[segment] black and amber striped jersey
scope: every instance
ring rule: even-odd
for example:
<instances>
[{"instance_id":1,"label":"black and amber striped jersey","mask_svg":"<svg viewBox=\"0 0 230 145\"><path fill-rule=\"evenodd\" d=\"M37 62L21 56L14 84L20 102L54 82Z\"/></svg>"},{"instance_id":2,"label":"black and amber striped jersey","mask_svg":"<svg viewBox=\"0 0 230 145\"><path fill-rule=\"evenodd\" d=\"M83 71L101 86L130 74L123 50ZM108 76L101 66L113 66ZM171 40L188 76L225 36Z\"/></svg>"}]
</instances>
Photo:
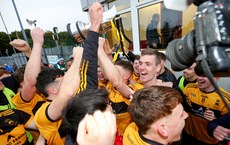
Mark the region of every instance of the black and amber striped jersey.
<instances>
[{"instance_id":1,"label":"black and amber striped jersey","mask_svg":"<svg viewBox=\"0 0 230 145\"><path fill-rule=\"evenodd\" d=\"M109 81L108 80L104 81L102 81L98 80L98 87L102 87L106 88L107 85Z\"/></svg>"},{"instance_id":2,"label":"black and amber striped jersey","mask_svg":"<svg viewBox=\"0 0 230 145\"><path fill-rule=\"evenodd\" d=\"M0 144L8 145L13 144L29 144L26 134L25 127L29 125L33 118L32 116L20 110L14 109L7 109L9 110L0 111L0 138L1 142Z\"/></svg>"},{"instance_id":3,"label":"black and amber striped jersey","mask_svg":"<svg viewBox=\"0 0 230 145\"><path fill-rule=\"evenodd\" d=\"M97 56L98 42L99 34L95 32L91 31L89 31L87 38L84 43L84 48L81 66L80 71L80 84L78 90L79 93L83 90L91 88L96 88L98 87L97 68L97 61L98 63ZM65 141L65 137L66 135L62 128L61 123L62 122L61 118L58 120L53 120L49 117L48 112L48 107L51 102L45 102L39 109L35 115L35 122L39 130L41 135L45 138L47 144L53 144L64 145Z\"/></svg>"},{"instance_id":4,"label":"black and amber striped jersey","mask_svg":"<svg viewBox=\"0 0 230 145\"><path fill-rule=\"evenodd\" d=\"M99 34L93 31L89 31L88 35L85 41L84 42L84 48L82 60L82 63L80 71L80 85L78 91L78 93L87 88L87 89L92 88L96 88L98 85L97 69L98 65L98 55L97 57L98 44Z\"/></svg>"},{"instance_id":5,"label":"black and amber striped jersey","mask_svg":"<svg viewBox=\"0 0 230 145\"><path fill-rule=\"evenodd\" d=\"M124 131L128 125L131 121L131 117L127 111L130 104L130 100L126 98L116 90L110 82L108 82L106 86L107 91L108 89L109 95L109 99L111 103L111 105L113 109L116 113L116 117L117 129L120 134L123 135Z\"/></svg>"},{"instance_id":6,"label":"black and amber striped jersey","mask_svg":"<svg viewBox=\"0 0 230 145\"><path fill-rule=\"evenodd\" d=\"M60 119L55 121L49 118L47 111L49 109L47 109L50 103L51 102L46 102L39 108L36 114L34 119L37 126L39 130L40 134L42 134L42 135L46 141L47 144L49 145L53 144L64 145L65 141L65 137L66 135L62 129L61 122L62 124L62 120Z\"/></svg>"},{"instance_id":7,"label":"black and amber striped jersey","mask_svg":"<svg viewBox=\"0 0 230 145\"><path fill-rule=\"evenodd\" d=\"M33 116L35 115L36 111L40 108L43 103L45 103L46 99L45 97L37 93L34 96L32 100L27 102L26 100L25 102L21 96L21 92L18 92L12 99L13 104L15 105L18 110L21 110Z\"/></svg>"},{"instance_id":8,"label":"black and amber striped jersey","mask_svg":"<svg viewBox=\"0 0 230 145\"><path fill-rule=\"evenodd\" d=\"M219 96L215 91L207 93L208 92L203 92L198 88L198 84L194 83L192 83L185 86L183 93L184 92L186 98L185 107L187 109L189 116L186 120L186 124L184 130L190 135L196 138L201 141L211 144L214 144L219 143L215 139L210 137L207 132L207 125L209 121L204 118L204 113L206 109L208 109L214 112L217 118L221 115L225 115L228 111L227 107L224 104L222 100ZM220 89L227 103L230 104L230 94L221 88Z\"/></svg>"},{"instance_id":9,"label":"black and amber striped jersey","mask_svg":"<svg viewBox=\"0 0 230 145\"><path fill-rule=\"evenodd\" d=\"M126 145L162 145L162 144L148 139L141 135L138 130L139 130L136 124L134 122L128 125L130 126L127 127L123 136L123 144Z\"/></svg>"},{"instance_id":10,"label":"black and amber striped jersey","mask_svg":"<svg viewBox=\"0 0 230 145\"><path fill-rule=\"evenodd\" d=\"M141 84L140 78L141 77L134 74L136 73L133 72L130 78L136 83Z\"/></svg>"},{"instance_id":11,"label":"black and amber striped jersey","mask_svg":"<svg viewBox=\"0 0 230 145\"><path fill-rule=\"evenodd\" d=\"M141 89L145 87L144 86L143 84L136 84L133 86L133 90L136 91Z\"/></svg>"}]
</instances>

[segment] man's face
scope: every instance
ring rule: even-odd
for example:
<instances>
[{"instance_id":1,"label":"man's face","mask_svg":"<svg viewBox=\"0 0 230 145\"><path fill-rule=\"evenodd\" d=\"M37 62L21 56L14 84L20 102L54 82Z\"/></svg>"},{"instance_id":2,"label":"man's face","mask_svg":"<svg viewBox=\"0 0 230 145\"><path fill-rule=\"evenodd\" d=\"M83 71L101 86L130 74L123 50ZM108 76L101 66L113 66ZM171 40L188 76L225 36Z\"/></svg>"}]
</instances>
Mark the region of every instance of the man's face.
<instances>
[{"instance_id":1,"label":"man's face","mask_svg":"<svg viewBox=\"0 0 230 145\"><path fill-rule=\"evenodd\" d=\"M130 78L131 77L131 73L128 73L125 69L118 65L115 65L115 66L120 74L123 80L126 80Z\"/></svg>"},{"instance_id":2,"label":"man's face","mask_svg":"<svg viewBox=\"0 0 230 145\"><path fill-rule=\"evenodd\" d=\"M139 60L134 60L133 67L135 74L139 75L139 71L140 73L139 68Z\"/></svg>"},{"instance_id":3,"label":"man's face","mask_svg":"<svg viewBox=\"0 0 230 145\"><path fill-rule=\"evenodd\" d=\"M196 75L194 70L195 66L195 64L192 65L192 66L188 68L183 71L184 78L187 79L194 77Z\"/></svg>"},{"instance_id":4,"label":"man's face","mask_svg":"<svg viewBox=\"0 0 230 145\"><path fill-rule=\"evenodd\" d=\"M99 80L103 82L107 80L107 79L104 74L101 68L99 66L98 69L97 73L98 77L98 81Z\"/></svg>"},{"instance_id":5,"label":"man's face","mask_svg":"<svg viewBox=\"0 0 230 145\"><path fill-rule=\"evenodd\" d=\"M144 85L156 81L157 75L159 73L161 66L160 68L160 64L158 65L156 65L155 58L157 56L153 55L143 55L145 56L141 56L139 63L140 64L139 68L140 74L140 79L141 81Z\"/></svg>"},{"instance_id":6,"label":"man's face","mask_svg":"<svg viewBox=\"0 0 230 145\"><path fill-rule=\"evenodd\" d=\"M63 76L61 77L59 77L55 79L55 81L50 84L49 87L50 87L54 88L52 90L54 91L51 93L56 94L59 92L60 88L63 78Z\"/></svg>"},{"instance_id":7,"label":"man's face","mask_svg":"<svg viewBox=\"0 0 230 145\"><path fill-rule=\"evenodd\" d=\"M214 87L211 85L211 83L207 77L198 76L197 83L198 81L198 88L205 92L207 92L212 91Z\"/></svg>"},{"instance_id":8,"label":"man's face","mask_svg":"<svg viewBox=\"0 0 230 145\"><path fill-rule=\"evenodd\" d=\"M168 138L169 142L172 142L180 140L182 131L185 125L185 120L188 116L188 115L184 110L182 105L180 104L178 104L173 110L171 115L166 118L166 125L168 133Z\"/></svg>"}]
</instances>

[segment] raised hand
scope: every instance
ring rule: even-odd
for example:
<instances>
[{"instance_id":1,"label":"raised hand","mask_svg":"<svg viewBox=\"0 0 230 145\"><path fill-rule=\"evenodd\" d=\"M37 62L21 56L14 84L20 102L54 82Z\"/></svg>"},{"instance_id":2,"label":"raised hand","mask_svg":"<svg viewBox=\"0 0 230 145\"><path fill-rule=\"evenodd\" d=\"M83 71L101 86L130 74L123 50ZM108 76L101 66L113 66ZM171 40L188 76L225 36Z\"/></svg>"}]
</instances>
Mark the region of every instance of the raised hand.
<instances>
[{"instance_id":1,"label":"raised hand","mask_svg":"<svg viewBox=\"0 0 230 145\"><path fill-rule=\"evenodd\" d=\"M38 45L42 46L44 42L44 32L41 28L37 27L36 27L32 30L31 31L31 36L33 40L33 45Z\"/></svg>"},{"instance_id":2,"label":"raised hand","mask_svg":"<svg viewBox=\"0 0 230 145\"><path fill-rule=\"evenodd\" d=\"M115 116L112 112L107 110L108 111L103 112L99 111L96 111L93 115L89 115L87 114L84 119L80 122L78 129L77 142L80 145L113 145L116 133L116 120Z\"/></svg>"},{"instance_id":3,"label":"raised hand","mask_svg":"<svg viewBox=\"0 0 230 145\"><path fill-rule=\"evenodd\" d=\"M11 45L19 51L24 52L27 57L29 58L31 53L31 49L29 45L25 40L19 39L14 39L14 40L10 42L10 46Z\"/></svg>"},{"instance_id":4,"label":"raised hand","mask_svg":"<svg viewBox=\"0 0 230 145\"><path fill-rule=\"evenodd\" d=\"M103 15L103 9L102 5L98 2L94 2L90 8L89 9L88 13L90 17L91 25L90 31L91 30L97 32L99 32L100 25L102 21Z\"/></svg>"}]
</instances>

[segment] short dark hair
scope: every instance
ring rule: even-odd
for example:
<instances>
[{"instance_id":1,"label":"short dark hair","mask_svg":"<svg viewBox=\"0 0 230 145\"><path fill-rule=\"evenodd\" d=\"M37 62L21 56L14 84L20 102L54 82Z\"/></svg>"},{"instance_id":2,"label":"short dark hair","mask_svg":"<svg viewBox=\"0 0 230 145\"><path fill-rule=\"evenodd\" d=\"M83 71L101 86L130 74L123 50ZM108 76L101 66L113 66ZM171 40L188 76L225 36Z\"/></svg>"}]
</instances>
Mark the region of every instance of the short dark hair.
<instances>
[{"instance_id":1,"label":"short dark hair","mask_svg":"<svg viewBox=\"0 0 230 145\"><path fill-rule=\"evenodd\" d=\"M47 86L55 81L56 78L64 76L64 72L62 70L55 68L53 68L43 67L37 78L37 80L36 85L35 85L38 91L46 97L48 97L48 93L46 89Z\"/></svg>"},{"instance_id":2,"label":"short dark hair","mask_svg":"<svg viewBox=\"0 0 230 145\"><path fill-rule=\"evenodd\" d=\"M135 59L136 60L140 60L140 55L134 55L136 56Z\"/></svg>"},{"instance_id":3,"label":"short dark hair","mask_svg":"<svg viewBox=\"0 0 230 145\"><path fill-rule=\"evenodd\" d=\"M126 70L131 73L133 72L133 67L131 63L131 62L123 60L119 60L115 62L114 65L116 65L120 66L125 70Z\"/></svg>"},{"instance_id":4,"label":"short dark hair","mask_svg":"<svg viewBox=\"0 0 230 145\"><path fill-rule=\"evenodd\" d=\"M161 59L158 51L153 49L147 48L149 49L145 49L141 51L141 56L150 55L151 55L155 56L155 60L156 64L157 65L161 64Z\"/></svg>"},{"instance_id":5,"label":"short dark hair","mask_svg":"<svg viewBox=\"0 0 230 145\"><path fill-rule=\"evenodd\" d=\"M93 114L96 110L105 111L109 103L108 94L107 90L104 88L99 88L97 89L88 89L84 90L68 101L67 106L63 109L62 116L62 123L63 127L68 135L69 135L72 140L72 142L76 142L76 138L77 134L78 126L80 122L85 116L87 114Z\"/></svg>"},{"instance_id":6,"label":"short dark hair","mask_svg":"<svg viewBox=\"0 0 230 145\"><path fill-rule=\"evenodd\" d=\"M167 57L166 56L163 52L159 52L159 55L161 59L162 60L166 61Z\"/></svg>"},{"instance_id":7,"label":"short dark hair","mask_svg":"<svg viewBox=\"0 0 230 145\"><path fill-rule=\"evenodd\" d=\"M26 66L25 65L19 68L14 72L14 76L16 80L20 83L24 81L24 75Z\"/></svg>"},{"instance_id":8,"label":"short dark hair","mask_svg":"<svg viewBox=\"0 0 230 145\"><path fill-rule=\"evenodd\" d=\"M151 124L164 117L171 114L173 109L180 103L182 102L182 99L180 93L176 90L170 87L160 86L152 86L150 87L146 87L142 89L135 92L134 95L133 99L129 107L129 112L132 118L138 127L141 134L145 134L148 129L150 128Z\"/></svg>"}]
</instances>

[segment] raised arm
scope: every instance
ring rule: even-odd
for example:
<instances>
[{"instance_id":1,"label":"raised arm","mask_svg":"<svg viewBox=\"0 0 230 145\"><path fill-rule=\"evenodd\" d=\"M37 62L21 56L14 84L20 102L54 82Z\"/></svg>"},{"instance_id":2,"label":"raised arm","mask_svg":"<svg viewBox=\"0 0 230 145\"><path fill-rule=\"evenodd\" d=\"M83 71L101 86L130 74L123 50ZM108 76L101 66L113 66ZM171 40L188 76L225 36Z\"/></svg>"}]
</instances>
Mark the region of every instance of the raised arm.
<instances>
[{"instance_id":1,"label":"raised arm","mask_svg":"<svg viewBox=\"0 0 230 145\"><path fill-rule=\"evenodd\" d=\"M103 112L99 111L94 112L94 114L92 115L87 114L81 121L79 124L77 136L77 143L80 145L93 145L91 144L98 145L113 145L114 143L116 131L116 118L114 114L107 110Z\"/></svg>"},{"instance_id":2,"label":"raised arm","mask_svg":"<svg viewBox=\"0 0 230 145\"><path fill-rule=\"evenodd\" d=\"M88 13L90 17L91 25L90 30L86 39L84 42L83 62L83 64L81 70L81 82L79 90L78 89L79 92L87 88L96 88L98 85L97 71L98 61L97 53L98 51L98 46L99 30L102 19L102 17L103 9L101 4L97 2L95 2L89 9Z\"/></svg>"},{"instance_id":3,"label":"raised arm","mask_svg":"<svg viewBox=\"0 0 230 145\"><path fill-rule=\"evenodd\" d=\"M10 42L10 46L11 45L19 51L25 52L24 53L28 59L29 57L30 59L31 49L29 45L25 40L19 39L14 39L14 40Z\"/></svg>"},{"instance_id":4,"label":"raised arm","mask_svg":"<svg viewBox=\"0 0 230 145\"><path fill-rule=\"evenodd\" d=\"M99 42L98 57L101 67L105 73L107 77L112 84L124 97L129 98L132 93L131 89L129 88L127 84L123 83L123 82L122 78L119 72L116 68L115 66L109 58L104 51L105 39L100 37Z\"/></svg>"},{"instance_id":5,"label":"raised arm","mask_svg":"<svg viewBox=\"0 0 230 145\"><path fill-rule=\"evenodd\" d=\"M41 69L41 62L42 48L44 41L44 32L41 28L35 27L31 32L31 36L33 40L33 48L31 52L30 59L29 59L25 69L24 79L21 94L23 100L27 101L31 101L33 98L36 92L36 86L35 88L36 80L36 79Z\"/></svg>"},{"instance_id":6,"label":"raised arm","mask_svg":"<svg viewBox=\"0 0 230 145\"><path fill-rule=\"evenodd\" d=\"M81 47L74 47L73 49L73 53L74 59L72 64L64 76L64 77L61 83L59 91L56 97L52 102L48 108L48 115L52 120L56 120L61 117L61 113L67 102L69 98L73 97L76 93L79 86L80 80L80 76L79 74L82 56L83 52L83 48Z\"/></svg>"}]
</instances>

